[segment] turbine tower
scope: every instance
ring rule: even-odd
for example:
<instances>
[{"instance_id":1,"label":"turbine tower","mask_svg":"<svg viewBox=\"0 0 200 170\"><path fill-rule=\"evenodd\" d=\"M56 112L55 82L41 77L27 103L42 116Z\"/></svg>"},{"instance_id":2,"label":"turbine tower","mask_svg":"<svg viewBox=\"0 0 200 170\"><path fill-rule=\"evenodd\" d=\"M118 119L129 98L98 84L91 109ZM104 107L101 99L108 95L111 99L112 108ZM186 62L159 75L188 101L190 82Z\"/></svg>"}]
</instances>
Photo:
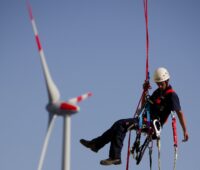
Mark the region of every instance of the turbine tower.
<instances>
[{"instance_id":1,"label":"turbine tower","mask_svg":"<svg viewBox=\"0 0 200 170\"><path fill-rule=\"evenodd\" d=\"M76 113L81 109L76 104L81 101L84 100L92 95L90 92L74 98L70 99L67 101L61 101L60 98L60 93L50 74L46 61L43 49L42 48L37 29L34 17L33 16L32 9L30 4L27 0L27 6L35 38L39 53L44 76L49 100L47 104L46 108L49 113L49 117L48 126L43 146L38 166L38 170L42 170L44 160L49 140L54 124L55 120L57 116L62 116L64 120L63 125L63 145L62 152L63 150L62 157L62 170L70 170L70 152L71 130L71 115Z\"/></svg>"}]
</instances>

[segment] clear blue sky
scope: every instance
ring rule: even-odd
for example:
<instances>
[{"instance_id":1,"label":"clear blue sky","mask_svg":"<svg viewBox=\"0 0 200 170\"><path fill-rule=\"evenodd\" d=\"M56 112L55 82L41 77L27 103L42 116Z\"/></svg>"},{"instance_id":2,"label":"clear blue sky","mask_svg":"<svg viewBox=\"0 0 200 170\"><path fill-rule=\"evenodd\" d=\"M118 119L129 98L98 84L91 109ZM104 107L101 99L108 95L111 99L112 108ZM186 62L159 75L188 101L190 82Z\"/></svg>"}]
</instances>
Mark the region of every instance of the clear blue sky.
<instances>
[{"instance_id":1,"label":"clear blue sky","mask_svg":"<svg viewBox=\"0 0 200 170\"><path fill-rule=\"evenodd\" d=\"M113 122L119 119L131 117L139 99L142 89L142 84L145 78L145 26L142 0L75 0L71 1L43 0L31 0L33 10L42 44L51 73L61 92L62 99L67 99L89 91L93 92L93 97L80 104L81 112L72 117L72 157L71 170L88 170L92 169L99 170L107 169L112 170L125 170L127 146L127 137L125 141L122 156L123 165L104 167L99 165L99 161L108 157L109 144L96 154L81 146L79 142L80 138L92 139L111 126ZM12 0L0 0L0 79L0 104L1 108L0 129L0 170L7 170L15 169L20 170L36 170L47 126L47 113L45 109L47 97L40 61L26 7L25 0L20 1ZM182 129L178 123L179 145L177 170L186 170L190 169L199 170L199 127L200 115L199 110L200 82L199 78L200 68L200 31L200 0L149 0L150 72L152 77L154 69L161 65L168 68L171 74L171 83L178 94L186 117L190 138L188 143L182 143ZM60 169L61 165L62 118L58 117L44 164L44 170L51 170ZM171 125L171 118L162 131L162 151L161 156L162 170L172 169L173 163L173 143ZM135 161L131 159L130 165L131 169L145 170L149 168L148 151L139 166L135 166ZM153 161L153 169L157 169L157 148L154 144ZM157 88L151 80L153 89Z\"/></svg>"}]
</instances>

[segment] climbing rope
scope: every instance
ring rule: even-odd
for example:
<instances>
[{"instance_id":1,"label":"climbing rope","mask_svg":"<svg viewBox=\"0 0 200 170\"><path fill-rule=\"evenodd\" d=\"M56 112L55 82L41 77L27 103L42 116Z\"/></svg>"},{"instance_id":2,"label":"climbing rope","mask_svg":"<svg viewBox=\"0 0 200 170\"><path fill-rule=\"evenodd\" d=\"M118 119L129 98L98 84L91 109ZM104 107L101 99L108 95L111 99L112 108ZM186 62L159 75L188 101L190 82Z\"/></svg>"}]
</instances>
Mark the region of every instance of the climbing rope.
<instances>
[{"instance_id":1,"label":"climbing rope","mask_svg":"<svg viewBox=\"0 0 200 170\"><path fill-rule=\"evenodd\" d=\"M151 143L149 147L149 156L150 166L150 170L152 170L152 157L153 145L153 141L151 141Z\"/></svg>"},{"instance_id":2,"label":"climbing rope","mask_svg":"<svg viewBox=\"0 0 200 170\"><path fill-rule=\"evenodd\" d=\"M145 81L148 82L149 82L149 41L148 24L148 0L143 0L144 6L144 14L145 18L146 30L146 72ZM129 165L130 153L130 147L131 135L131 131L129 131L128 144L127 156L126 169L127 170L129 169ZM139 108L143 99L146 94L147 90L148 92L148 87L147 89L144 89L141 96L136 109L134 116L135 117L137 116Z\"/></svg>"},{"instance_id":3,"label":"climbing rope","mask_svg":"<svg viewBox=\"0 0 200 170\"><path fill-rule=\"evenodd\" d=\"M145 23L146 27L146 81L149 80L149 39L148 24L148 0L143 0L144 4L144 11L145 21L146 25Z\"/></svg>"},{"instance_id":4,"label":"climbing rope","mask_svg":"<svg viewBox=\"0 0 200 170\"><path fill-rule=\"evenodd\" d=\"M176 124L176 118L174 114L173 113L171 114L172 118L172 127L173 133L174 147L174 163L173 170L176 170L176 163L178 155L177 153L178 145L177 131Z\"/></svg>"},{"instance_id":5,"label":"climbing rope","mask_svg":"<svg viewBox=\"0 0 200 170\"><path fill-rule=\"evenodd\" d=\"M160 138L157 139L158 155L158 169L161 170L161 159L160 158L161 154L160 149L161 151L161 145Z\"/></svg>"}]
</instances>

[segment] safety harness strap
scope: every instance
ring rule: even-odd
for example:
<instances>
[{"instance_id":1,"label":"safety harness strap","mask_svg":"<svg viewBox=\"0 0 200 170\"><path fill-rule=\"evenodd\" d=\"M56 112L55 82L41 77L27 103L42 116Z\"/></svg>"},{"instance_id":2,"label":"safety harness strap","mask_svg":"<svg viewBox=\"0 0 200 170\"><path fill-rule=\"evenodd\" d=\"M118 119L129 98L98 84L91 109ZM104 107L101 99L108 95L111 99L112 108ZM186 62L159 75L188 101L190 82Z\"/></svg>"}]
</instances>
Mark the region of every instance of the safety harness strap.
<instances>
[{"instance_id":1,"label":"safety harness strap","mask_svg":"<svg viewBox=\"0 0 200 170\"><path fill-rule=\"evenodd\" d=\"M174 93L175 91L171 88L167 90L164 95L171 94L169 93Z\"/></svg>"}]
</instances>

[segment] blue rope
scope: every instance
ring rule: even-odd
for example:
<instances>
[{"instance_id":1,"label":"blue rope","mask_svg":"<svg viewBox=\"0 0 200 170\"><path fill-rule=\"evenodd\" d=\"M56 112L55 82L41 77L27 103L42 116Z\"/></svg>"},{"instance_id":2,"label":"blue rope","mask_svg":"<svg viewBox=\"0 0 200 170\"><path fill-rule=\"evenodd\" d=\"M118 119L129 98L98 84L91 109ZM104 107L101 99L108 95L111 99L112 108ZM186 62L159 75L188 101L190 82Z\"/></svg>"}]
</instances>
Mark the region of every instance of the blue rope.
<instances>
[{"instance_id":1,"label":"blue rope","mask_svg":"<svg viewBox=\"0 0 200 170\"><path fill-rule=\"evenodd\" d=\"M139 116L139 129L142 129L143 123L143 116L142 112Z\"/></svg>"},{"instance_id":2,"label":"blue rope","mask_svg":"<svg viewBox=\"0 0 200 170\"><path fill-rule=\"evenodd\" d=\"M149 128L150 126L150 120L151 122L150 117L150 106L149 102L147 102L145 107L147 116L147 122Z\"/></svg>"}]
</instances>

